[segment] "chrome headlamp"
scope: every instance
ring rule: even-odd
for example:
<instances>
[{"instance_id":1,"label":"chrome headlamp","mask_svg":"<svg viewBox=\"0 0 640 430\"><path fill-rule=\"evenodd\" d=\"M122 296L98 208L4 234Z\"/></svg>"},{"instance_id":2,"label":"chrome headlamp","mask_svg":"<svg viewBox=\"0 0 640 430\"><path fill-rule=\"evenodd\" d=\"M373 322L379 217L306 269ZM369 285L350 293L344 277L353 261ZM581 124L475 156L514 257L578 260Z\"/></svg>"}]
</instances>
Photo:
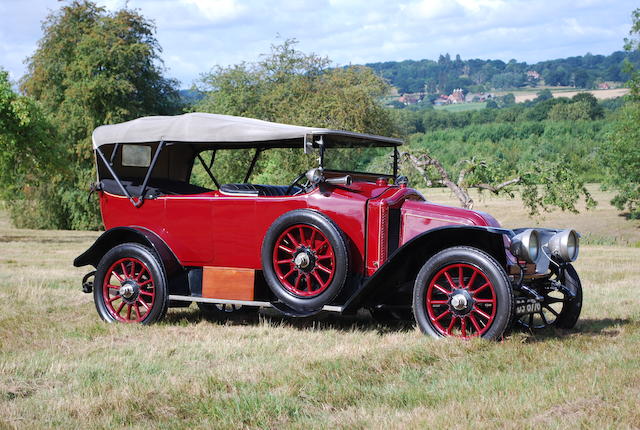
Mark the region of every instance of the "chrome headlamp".
<instances>
[{"instance_id":1,"label":"chrome headlamp","mask_svg":"<svg viewBox=\"0 0 640 430\"><path fill-rule=\"evenodd\" d=\"M579 251L579 234L574 230L568 229L559 232L552 236L547 245L551 256L565 262L571 262L577 259Z\"/></svg>"},{"instance_id":2,"label":"chrome headlamp","mask_svg":"<svg viewBox=\"0 0 640 430\"><path fill-rule=\"evenodd\" d=\"M511 245L510 247L511 253L519 259L524 260L530 263L535 263L538 257L540 250L540 244L539 235L537 231L533 229L528 229L514 236L511 240Z\"/></svg>"},{"instance_id":3,"label":"chrome headlamp","mask_svg":"<svg viewBox=\"0 0 640 430\"><path fill-rule=\"evenodd\" d=\"M320 166L319 168L313 168L307 171L305 175L308 181L312 183L313 184L317 184L323 181L324 179L323 174L323 170Z\"/></svg>"}]
</instances>

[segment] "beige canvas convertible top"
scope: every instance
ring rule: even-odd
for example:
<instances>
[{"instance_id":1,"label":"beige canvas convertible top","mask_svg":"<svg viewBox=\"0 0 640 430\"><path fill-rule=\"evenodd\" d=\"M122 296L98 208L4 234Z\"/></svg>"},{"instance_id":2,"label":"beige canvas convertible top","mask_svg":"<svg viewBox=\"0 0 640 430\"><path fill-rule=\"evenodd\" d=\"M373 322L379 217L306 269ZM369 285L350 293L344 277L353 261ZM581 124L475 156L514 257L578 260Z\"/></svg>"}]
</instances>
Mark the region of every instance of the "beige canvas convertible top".
<instances>
[{"instance_id":1,"label":"beige canvas convertible top","mask_svg":"<svg viewBox=\"0 0 640 430\"><path fill-rule=\"evenodd\" d=\"M325 144L331 147L344 147L365 145L378 146L397 146L402 144L402 140L393 138L336 130L289 125L248 118L206 113L188 113L175 116L154 116L144 117L118 124L101 126L95 129L92 136L94 149L110 144L127 144L163 142L170 144L185 143L194 144L198 143L220 148L280 147L302 147L305 141L309 142L316 137L322 136Z\"/></svg>"}]
</instances>

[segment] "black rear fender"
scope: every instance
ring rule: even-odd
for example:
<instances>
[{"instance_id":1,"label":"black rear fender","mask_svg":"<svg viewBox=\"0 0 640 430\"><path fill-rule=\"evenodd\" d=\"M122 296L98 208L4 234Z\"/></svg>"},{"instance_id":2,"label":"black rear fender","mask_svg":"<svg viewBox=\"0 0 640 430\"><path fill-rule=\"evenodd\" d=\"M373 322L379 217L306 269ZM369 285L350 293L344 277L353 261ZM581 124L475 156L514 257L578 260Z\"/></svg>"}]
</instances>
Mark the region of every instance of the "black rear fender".
<instances>
[{"instance_id":1,"label":"black rear fender","mask_svg":"<svg viewBox=\"0 0 640 430\"><path fill-rule=\"evenodd\" d=\"M96 240L92 246L74 260L73 265L79 267L90 265L96 268L103 256L111 249L123 243L138 243L153 250L158 257L169 281L169 290L170 294L189 294L188 284L186 280L185 271L167 244L155 233L147 229L140 227L116 227L105 232Z\"/></svg>"},{"instance_id":2,"label":"black rear fender","mask_svg":"<svg viewBox=\"0 0 640 430\"><path fill-rule=\"evenodd\" d=\"M399 306L405 300L409 306L411 302L411 291L418 272L428 259L437 253L447 248L455 246L468 246L480 249L492 255L505 270L507 263L503 236L508 230L493 228L469 226L448 226L431 230L415 237L394 252L387 260L346 303L344 311L355 310L362 306L370 306L393 303Z\"/></svg>"}]
</instances>

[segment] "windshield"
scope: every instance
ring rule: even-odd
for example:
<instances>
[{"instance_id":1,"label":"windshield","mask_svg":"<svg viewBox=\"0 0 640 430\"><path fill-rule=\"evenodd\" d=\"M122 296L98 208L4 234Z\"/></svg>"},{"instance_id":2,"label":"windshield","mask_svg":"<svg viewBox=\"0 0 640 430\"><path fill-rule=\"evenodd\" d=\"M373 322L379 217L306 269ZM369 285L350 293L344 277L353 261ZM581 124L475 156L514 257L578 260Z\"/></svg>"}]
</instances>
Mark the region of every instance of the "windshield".
<instances>
[{"instance_id":1,"label":"windshield","mask_svg":"<svg viewBox=\"0 0 640 430\"><path fill-rule=\"evenodd\" d=\"M220 150L203 150L193 160L193 166L189 182L193 185L215 189L221 184L232 183L241 183L274 184L289 185L291 181L309 168L318 167L318 160L319 154L317 150L307 154L297 148L278 148L261 151L255 160L255 164L251 168L256 149ZM393 176L393 147L372 147L363 146L351 148L329 148L324 151L324 168L328 170L368 173L385 176Z\"/></svg>"},{"instance_id":2,"label":"windshield","mask_svg":"<svg viewBox=\"0 0 640 430\"><path fill-rule=\"evenodd\" d=\"M334 170L381 174L390 176L394 174L394 147L359 147L355 148L330 148L324 151L324 168L328 170Z\"/></svg>"}]
</instances>

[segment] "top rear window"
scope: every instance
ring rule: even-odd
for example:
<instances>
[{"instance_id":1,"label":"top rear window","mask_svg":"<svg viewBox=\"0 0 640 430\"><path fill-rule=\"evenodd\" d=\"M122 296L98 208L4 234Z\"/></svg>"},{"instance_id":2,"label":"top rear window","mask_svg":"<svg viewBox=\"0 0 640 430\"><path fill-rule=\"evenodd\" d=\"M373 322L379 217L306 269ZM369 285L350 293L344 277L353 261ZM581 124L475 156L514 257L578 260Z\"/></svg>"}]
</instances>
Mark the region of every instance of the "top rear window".
<instances>
[{"instance_id":1,"label":"top rear window","mask_svg":"<svg viewBox=\"0 0 640 430\"><path fill-rule=\"evenodd\" d=\"M126 145L126 144L122 146L122 165L132 167L149 167L151 160L151 147L147 146L139 145Z\"/></svg>"}]
</instances>

